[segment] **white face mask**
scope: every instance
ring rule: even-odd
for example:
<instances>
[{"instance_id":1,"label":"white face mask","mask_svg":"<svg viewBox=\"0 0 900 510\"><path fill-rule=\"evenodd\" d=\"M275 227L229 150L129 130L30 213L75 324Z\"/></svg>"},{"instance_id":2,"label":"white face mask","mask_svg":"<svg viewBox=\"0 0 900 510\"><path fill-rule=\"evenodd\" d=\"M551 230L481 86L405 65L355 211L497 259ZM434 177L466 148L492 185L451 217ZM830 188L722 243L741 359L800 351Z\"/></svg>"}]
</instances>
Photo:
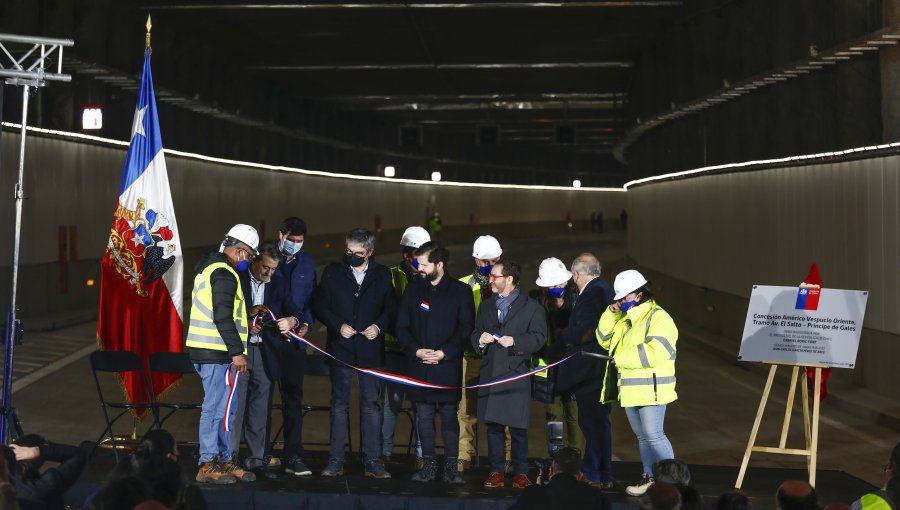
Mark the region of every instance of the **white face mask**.
<instances>
[{"instance_id":1,"label":"white face mask","mask_svg":"<svg viewBox=\"0 0 900 510\"><path fill-rule=\"evenodd\" d=\"M295 242L285 239L280 242L280 249L284 255L288 256L292 256L299 252L303 246L303 242Z\"/></svg>"}]
</instances>

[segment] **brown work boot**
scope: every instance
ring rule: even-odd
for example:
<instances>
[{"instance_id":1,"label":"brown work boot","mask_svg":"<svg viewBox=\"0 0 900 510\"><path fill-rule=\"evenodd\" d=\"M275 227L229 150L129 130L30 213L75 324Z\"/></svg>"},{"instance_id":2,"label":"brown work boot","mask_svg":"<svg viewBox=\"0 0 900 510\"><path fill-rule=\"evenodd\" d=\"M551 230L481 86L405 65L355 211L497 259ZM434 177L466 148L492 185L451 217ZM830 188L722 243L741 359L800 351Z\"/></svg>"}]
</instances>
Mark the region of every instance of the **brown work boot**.
<instances>
[{"instance_id":1,"label":"brown work boot","mask_svg":"<svg viewBox=\"0 0 900 510\"><path fill-rule=\"evenodd\" d=\"M512 483L512 487L517 489L521 489L533 485L531 481L528 478L526 474L518 474L513 477Z\"/></svg>"},{"instance_id":2,"label":"brown work boot","mask_svg":"<svg viewBox=\"0 0 900 510\"><path fill-rule=\"evenodd\" d=\"M233 476L237 481L246 482L251 482L256 480L256 476L253 472L243 469L236 463L230 460L220 465L221 470L225 473Z\"/></svg>"},{"instance_id":3,"label":"brown work boot","mask_svg":"<svg viewBox=\"0 0 900 510\"><path fill-rule=\"evenodd\" d=\"M219 465L214 462L206 462L199 467L198 473L195 479L197 483L224 484L233 484L237 482L237 479L233 475L223 472Z\"/></svg>"},{"instance_id":4,"label":"brown work boot","mask_svg":"<svg viewBox=\"0 0 900 510\"><path fill-rule=\"evenodd\" d=\"M491 472L488 478L484 483L483 486L487 488L502 488L505 484L505 474L501 472L495 472Z\"/></svg>"}]
</instances>

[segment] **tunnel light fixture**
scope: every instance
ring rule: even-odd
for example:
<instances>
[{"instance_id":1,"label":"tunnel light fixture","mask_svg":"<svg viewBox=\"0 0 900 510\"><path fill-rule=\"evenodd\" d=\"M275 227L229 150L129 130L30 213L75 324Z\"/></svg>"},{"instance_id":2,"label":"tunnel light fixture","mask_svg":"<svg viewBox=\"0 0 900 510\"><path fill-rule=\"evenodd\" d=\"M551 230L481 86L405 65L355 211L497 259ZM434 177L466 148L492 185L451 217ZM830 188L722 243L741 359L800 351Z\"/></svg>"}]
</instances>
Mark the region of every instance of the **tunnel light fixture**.
<instances>
[{"instance_id":1,"label":"tunnel light fixture","mask_svg":"<svg viewBox=\"0 0 900 510\"><path fill-rule=\"evenodd\" d=\"M82 130L97 130L102 129L103 123L102 107L95 105L87 105L82 108Z\"/></svg>"},{"instance_id":2,"label":"tunnel light fixture","mask_svg":"<svg viewBox=\"0 0 900 510\"><path fill-rule=\"evenodd\" d=\"M389 165L384 167L384 176L387 177L394 177L396 174L395 167Z\"/></svg>"},{"instance_id":3,"label":"tunnel light fixture","mask_svg":"<svg viewBox=\"0 0 900 510\"><path fill-rule=\"evenodd\" d=\"M575 188L580 188L582 184L580 180L578 179L574 179L572 182L572 186Z\"/></svg>"},{"instance_id":4,"label":"tunnel light fixture","mask_svg":"<svg viewBox=\"0 0 900 510\"><path fill-rule=\"evenodd\" d=\"M434 182L440 182L442 177L440 171L433 171L431 174L431 180Z\"/></svg>"}]
</instances>

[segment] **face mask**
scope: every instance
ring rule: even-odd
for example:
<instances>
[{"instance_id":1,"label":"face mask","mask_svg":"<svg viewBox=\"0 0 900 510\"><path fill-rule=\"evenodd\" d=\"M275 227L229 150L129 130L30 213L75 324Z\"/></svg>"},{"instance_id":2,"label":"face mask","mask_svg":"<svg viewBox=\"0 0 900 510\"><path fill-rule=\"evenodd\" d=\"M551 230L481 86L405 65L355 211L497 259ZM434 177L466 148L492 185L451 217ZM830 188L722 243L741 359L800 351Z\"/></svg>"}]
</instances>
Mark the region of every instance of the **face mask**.
<instances>
[{"instance_id":1,"label":"face mask","mask_svg":"<svg viewBox=\"0 0 900 510\"><path fill-rule=\"evenodd\" d=\"M418 260L415 258L414 257L411 261L411 264L412 268L417 270L419 266Z\"/></svg>"},{"instance_id":2,"label":"face mask","mask_svg":"<svg viewBox=\"0 0 900 510\"><path fill-rule=\"evenodd\" d=\"M481 267L478 268L478 269L481 275L485 276L489 276L489 275L491 271L494 266L493 264Z\"/></svg>"},{"instance_id":3,"label":"face mask","mask_svg":"<svg viewBox=\"0 0 900 510\"><path fill-rule=\"evenodd\" d=\"M236 270L239 271L247 271L250 265L250 261L248 260L241 260L237 262L236 266Z\"/></svg>"},{"instance_id":4,"label":"face mask","mask_svg":"<svg viewBox=\"0 0 900 510\"><path fill-rule=\"evenodd\" d=\"M302 248L303 242L295 242L285 239L280 242L280 249L283 254L287 256L292 256L299 252Z\"/></svg>"},{"instance_id":5,"label":"face mask","mask_svg":"<svg viewBox=\"0 0 900 510\"><path fill-rule=\"evenodd\" d=\"M638 305L639 304L637 300L631 300L633 301L628 301L620 303L620 309L624 312L626 312L631 308Z\"/></svg>"},{"instance_id":6,"label":"face mask","mask_svg":"<svg viewBox=\"0 0 900 510\"><path fill-rule=\"evenodd\" d=\"M357 256L356 254L345 254L343 257L343 262L354 268L362 266L366 262L366 258Z\"/></svg>"},{"instance_id":7,"label":"face mask","mask_svg":"<svg viewBox=\"0 0 900 510\"><path fill-rule=\"evenodd\" d=\"M563 296L565 292L565 287L560 287L558 288L552 288L548 289L549 295L552 298L557 299Z\"/></svg>"}]
</instances>

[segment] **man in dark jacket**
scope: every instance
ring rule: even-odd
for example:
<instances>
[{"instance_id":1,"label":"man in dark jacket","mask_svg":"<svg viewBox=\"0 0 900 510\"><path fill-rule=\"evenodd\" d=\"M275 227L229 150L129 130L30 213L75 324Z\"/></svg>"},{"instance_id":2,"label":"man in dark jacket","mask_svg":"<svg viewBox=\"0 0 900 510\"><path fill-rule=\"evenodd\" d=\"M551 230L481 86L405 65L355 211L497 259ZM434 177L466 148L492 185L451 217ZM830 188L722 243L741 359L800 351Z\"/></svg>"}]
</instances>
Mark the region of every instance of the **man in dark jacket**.
<instances>
[{"instance_id":1,"label":"man in dark jacket","mask_svg":"<svg viewBox=\"0 0 900 510\"><path fill-rule=\"evenodd\" d=\"M313 309L316 316L327 328L327 351L342 362L362 368L382 367L384 363L384 333L392 323L396 312L396 301L393 291L389 268L377 263L373 256L376 236L368 230L357 228L348 233L345 240L346 248L342 262L329 264L323 271L321 281L314 294ZM390 478L381 459L381 439L382 409L379 399L380 383L376 377L359 372L358 377L360 392L361 422L361 438L365 467L365 475L377 478ZM331 404L330 459L321 476L331 477L343 475L344 443L348 433L348 412L351 382L355 369L334 361L331 365Z\"/></svg>"},{"instance_id":2,"label":"man in dark jacket","mask_svg":"<svg viewBox=\"0 0 900 510\"><path fill-rule=\"evenodd\" d=\"M281 255L273 241L260 244L259 251L248 270L238 272L246 304L249 309L248 319L252 322L254 316L266 309L280 319L272 323L269 315L263 314L257 324L251 327L248 343L248 375L238 380L237 409L232 428L232 445L236 453L239 449L242 431L246 439L248 452L244 466L258 477L273 479L277 477L270 469L265 459L268 440L272 388L272 381L282 375L278 354L282 344L286 343L283 335L300 325L299 318L284 314L288 299L283 279L272 279L281 261ZM304 348L294 343L291 348L300 349Z\"/></svg>"},{"instance_id":3,"label":"man in dark jacket","mask_svg":"<svg viewBox=\"0 0 900 510\"><path fill-rule=\"evenodd\" d=\"M558 392L563 395L574 395L578 409L578 422L585 439L583 474L586 481L602 489L607 489L613 486L611 454L611 443L610 404L601 404L599 397L605 372L605 360L586 356L578 356L559 366L557 374ZM614 291L600 278L601 266L597 258L588 252L576 257L571 266L572 278L578 289L578 293L566 327L557 336L566 356L580 350L599 351L594 334L600 315L612 302Z\"/></svg>"},{"instance_id":4,"label":"man in dark jacket","mask_svg":"<svg viewBox=\"0 0 900 510\"><path fill-rule=\"evenodd\" d=\"M526 488L516 503L509 510L544 510L555 508L570 510L606 510L610 508L609 501L600 490L579 480L581 472L581 453L578 449L570 447L560 448L554 455L549 473L541 473L541 477L549 476L549 481L545 484L536 485Z\"/></svg>"},{"instance_id":5,"label":"man in dark jacket","mask_svg":"<svg viewBox=\"0 0 900 510\"><path fill-rule=\"evenodd\" d=\"M446 275L445 270L450 254L440 243L432 241L421 245L415 252L420 278L409 283L401 299L396 327L399 342L408 359L407 372L410 377L443 386L460 386L462 378L462 357L474 324L474 308L470 287ZM440 415L445 457L443 481L460 485L463 481L458 471L459 424L456 414L461 395L461 389L443 390L430 390L411 386L407 391L409 398L416 406L417 428L423 451L423 467L411 477L413 481L432 481L436 478L437 462L435 455L435 411Z\"/></svg>"},{"instance_id":6,"label":"man in dark jacket","mask_svg":"<svg viewBox=\"0 0 900 510\"><path fill-rule=\"evenodd\" d=\"M232 420L233 407L228 417L229 396L225 390L226 373L231 380L247 372L246 346L248 331L247 311L237 272L247 269L259 243L258 233L251 225L238 224L231 228L221 244L218 252L209 253L197 263L192 295L192 303L186 344L189 349L190 357L201 379L204 391L199 427L200 467L196 478L197 482L223 484L255 480L255 474L242 469L232 461L233 451L230 434L222 420Z\"/></svg>"},{"instance_id":7,"label":"man in dark jacket","mask_svg":"<svg viewBox=\"0 0 900 510\"><path fill-rule=\"evenodd\" d=\"M282 223L279 233L278 247L284 259L276 271L273 280L280 280L284 286L287 298L284 312L299 319L300 325L296 333L304 338L314 323L310 305L311 297L316 284L316 266L312 257L301 251L307 231L307 224L299 217L288 217ZM275 350L280 370L278 375L270 374L275 379L280 379L284 433L284 463L285 473L297 476L309 476L313 473L302 461L303 454L302 437L303 411L302 407L303 393L303 381L305 373L306 349L298 344L281 343L275 342Z\"/></svg>"},{"instance_id":8,"label":"man in dark jacket","mask_svg":"<svg viewBox=\"0 0 900 510\"><path fill-rule=\"evenodd\" d=\"M514 262L500 259L491 270L490 279L493 295L480 305L475 327L471 335L471 343L483 356L480 377L480 384L530 371L532 354L538 351L545 343L547 326L543 307L520 291L518 286L521 275L520 266ZM491 472L484 486L491 488L501 487L505 484L504 466L504 426L508 426L512 440L511 454L512 460L513 488L524 488L531 484L527 477L528 428L531 406L531 382L526 378L500 385L478 389L478 415L487 426L488 452Z\"/></svg>"}]
</instances>

